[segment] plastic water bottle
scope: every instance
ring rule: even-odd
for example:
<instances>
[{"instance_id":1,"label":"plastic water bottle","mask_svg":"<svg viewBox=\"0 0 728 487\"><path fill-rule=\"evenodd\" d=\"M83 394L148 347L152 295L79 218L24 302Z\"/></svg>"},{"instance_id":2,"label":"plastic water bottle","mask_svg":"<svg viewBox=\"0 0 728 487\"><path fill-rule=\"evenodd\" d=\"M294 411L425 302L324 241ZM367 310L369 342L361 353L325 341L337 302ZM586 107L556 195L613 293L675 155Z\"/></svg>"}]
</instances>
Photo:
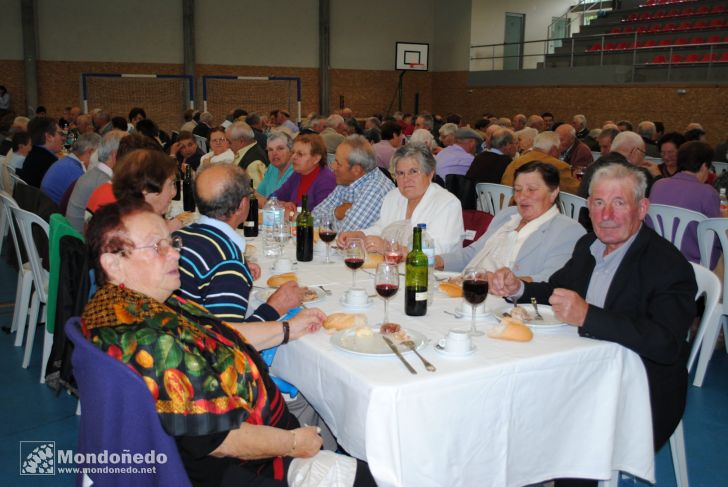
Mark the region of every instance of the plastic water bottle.
<instances>
[{"instance_id":1,"label":"plastic water bottle","mask_svg":"<svg viewBox=\"0 0 728 487\"><path fill-rule=\"evenodd\" d=\"M720 212L722 217L728 217L728 198L726 195L726 188L721 188L720 191Z\"/></svg>"},{"instance_id":2,"label":"plastic water bottle","mask_svg":"<svg viewBox=\"0 0 728 487\"><path fill-rule=\"evenodd\" d=\"M426 223L420 223L416 226L421 229L421 242L422 252L426 254L428 258L428 305L432 305L434 295L435 281L434 277L435 255L435 248L434 241L426 231ZM408 246L411 251L413 244L412 239L408 241Z\"/></svg>"},{"instance_id":3,"label":"plastic water bottle","mask_svg":"<svg viewBox=\"0 0 728 487\"><path fill-rule=\"evenodd\" d=\"M263 209L263 220L262 224L263 230L263 234L264 256L277 256L280 252L280 245L274 236L274 230L276 225L280 225L284 219L284 210L283 206L276 197L270 197L267 201Z\"/></svg>"}]
</instances>

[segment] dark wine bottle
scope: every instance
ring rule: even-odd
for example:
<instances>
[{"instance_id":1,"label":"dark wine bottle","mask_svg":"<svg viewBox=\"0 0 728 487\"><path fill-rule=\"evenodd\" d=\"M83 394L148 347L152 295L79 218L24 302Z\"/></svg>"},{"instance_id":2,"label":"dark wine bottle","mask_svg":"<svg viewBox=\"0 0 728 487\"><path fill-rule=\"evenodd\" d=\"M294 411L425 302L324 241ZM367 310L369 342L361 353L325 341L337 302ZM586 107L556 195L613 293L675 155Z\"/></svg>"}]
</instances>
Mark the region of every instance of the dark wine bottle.
<instances>
[{"instance_id":1,"label":"dark wine bottle","mask_svg":"<svg viewBox=\"0 0 728 487\"><path fill-rule=\"evenodd\" d=\"M410 316L421 316L425 315L427 311L428 287L428 257L422 250L422 229L416 226L413 230L413 244L412 251L408 253L406 260L405 285L405 313Z\"/></svg>"},{"instance_id":2,"label":"dark wine bottle","mask_svg":"<svg viewBox=\"0 0 728 487\"><path fill-rule=\"evenodd\" d=\"M185 170L184 177L182 184L183 194L183 208L185 212L195 212L195 203L193 189L193 184L192 169L190 165L187 165Z\"/></svg>"},{"instance_id":3,"label":"dark wine bottle","mask_svg":"<svg viewBox=\"0 0 728 487\"><path fill-rule=\"evenodd\" d=\"M174 196L173 195L173 200L178 201L180 201L182 196L182 190L181 186L182 176L180 169L178 168L176 171L175 184L176 192Z\"/></svg>"},{"instance_id":4,"label":"dark wine bottle","mask_svg":"<svg viewBox=\"0 0 728 487\"><path fill-rule=\"evenodd\" d=\"M253 182L251 179L250 183L251 189L251 193L249 197L249 210L247 218L243 224L244 236L250 238L258 236L258 202L254 195Z\"/></svg>"},{"instance_id":5,"label":"dark wine bottle","mask_svg":"<svg viewBox=\"0 0 728 487\"><path fill-rule=\"evenodd\" d=\"M303 262L308 262L313 260L313 237L314 229L312 213L308 209L308 202L307 193L302 196L302 208L301 212L296 219L296 260Z\"/></svg>"}]
</instances>

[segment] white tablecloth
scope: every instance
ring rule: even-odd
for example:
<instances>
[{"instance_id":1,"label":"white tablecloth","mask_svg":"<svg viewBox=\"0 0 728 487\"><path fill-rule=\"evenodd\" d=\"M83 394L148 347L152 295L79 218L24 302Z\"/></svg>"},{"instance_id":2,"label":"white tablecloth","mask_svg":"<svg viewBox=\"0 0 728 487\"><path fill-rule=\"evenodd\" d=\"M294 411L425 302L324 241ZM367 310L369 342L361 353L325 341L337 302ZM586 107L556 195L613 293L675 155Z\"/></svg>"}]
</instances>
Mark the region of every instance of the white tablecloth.
<instances>
[{"instance_id":1,"label":"white tablecloth","mask_svg":"<svg viewBox=\"0 0 728 487\"><path fill-rule=\"evenodd\" d=\"M331 428L342 447L355 457L366 460L380 486L520 486L557 477L609 478L614 470L624 471L654 483L654 460L647 379L639 356L617 344L579 337L573 326L536 334L530 343L517 343L476 336L476 353L466 358L447 358L436 352L432 346L452 328L468 328L469 320L460 320L443 312L457 308L459 301L438 292L425 317L408 317L403 312L403 277L399 292L390 303L390 320L425 334L432 341L420 352L438 368L436 373L427 372L413 353L405 355L419 373L412 376L395 357L365 357L335 349L324 330L279 348L272 372L297 386ZM334 293L317 305L327 313L344 310L337 300L351 284L351 273L336 255L337 264L321 265L322 255L314 255L314 262L295 265L301 285L323 285ZM366 312L370 325L381 322L384 303L378 297ZM255 243L263 273L261 283L271 274L270 261L261 258L262 242ZM374 295L373 277L359 270L357 282ZM293 256L293 245L288 245L287 256Z\"/></svg>"}]
</instances>

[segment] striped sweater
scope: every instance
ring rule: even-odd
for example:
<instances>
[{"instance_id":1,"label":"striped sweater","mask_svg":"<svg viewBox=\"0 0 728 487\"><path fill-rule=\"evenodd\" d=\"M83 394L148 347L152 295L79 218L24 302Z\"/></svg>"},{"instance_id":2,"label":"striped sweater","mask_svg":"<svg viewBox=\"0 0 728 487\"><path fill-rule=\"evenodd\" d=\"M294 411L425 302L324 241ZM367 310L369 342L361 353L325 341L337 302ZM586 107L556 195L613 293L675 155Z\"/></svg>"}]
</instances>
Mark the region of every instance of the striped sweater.
<instances>
[{"instance_id":1,"label":"striped sweater","mask_svg":"<svg viewBox=\"0 0 728 487\"><path fill-rule=\"evenodd\" d=\"M195 223L174 233L184 240L179 262L181 286L177 293L181 297L192 300L202 305L221 320L232 323L263 321L274 321L280 317L275 309L264 303L255 310L249 318L245 318L249 302L249 295L254 281L239 247L220 230L210 225Z\"/></svg>"}]
</instances>

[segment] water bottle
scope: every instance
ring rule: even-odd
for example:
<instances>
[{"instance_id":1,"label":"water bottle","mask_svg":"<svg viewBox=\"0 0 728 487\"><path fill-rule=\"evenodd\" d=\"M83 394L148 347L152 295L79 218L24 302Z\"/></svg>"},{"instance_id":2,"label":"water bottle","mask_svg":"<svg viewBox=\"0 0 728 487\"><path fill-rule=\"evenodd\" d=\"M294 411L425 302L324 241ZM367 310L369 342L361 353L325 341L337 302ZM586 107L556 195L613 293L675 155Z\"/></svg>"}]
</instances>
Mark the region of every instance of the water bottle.
<instances>
[{"instance_id":1,"label":"water bottle","mask_svg":"<svg viewBox=\"0 0 728 487\"><path fill-rule=\"evenodd\" d=\"M722 217L728 217L728 198L726 195L726 188L721 188L720 191L720 212Z\"/></svg>"},{"instance_id":2,"label":"water bottle","mask_svg":"<svg viewBox=\"0 0 728 487\"><path fill-rule=\"evenodd\" d=\"M432 305L434 294L434 284L435 280L434 276L435 256L435 248L434 241L426 231L426 223L420 223L416 226L421 229L421 243L422 251L428 258L428 283L431 283L428 287L428 305ZM408 243L408 246L410 250L414 247L411 238Z\"/></svg>"},{"instance_id":3,"label":"water bottle","mask_svg":"<svg viewBox=\"0 0 728 487\"><path fill-rule=\"evenodd\" d=\"M275 238L273 234L276 225L280 225L284 219L284 210L283 206L276 197L270 197L264 206L263 211L263 230L264 256L276 256L280 254L280 247L279 243Z\"/></svg>"}]
</instances>

